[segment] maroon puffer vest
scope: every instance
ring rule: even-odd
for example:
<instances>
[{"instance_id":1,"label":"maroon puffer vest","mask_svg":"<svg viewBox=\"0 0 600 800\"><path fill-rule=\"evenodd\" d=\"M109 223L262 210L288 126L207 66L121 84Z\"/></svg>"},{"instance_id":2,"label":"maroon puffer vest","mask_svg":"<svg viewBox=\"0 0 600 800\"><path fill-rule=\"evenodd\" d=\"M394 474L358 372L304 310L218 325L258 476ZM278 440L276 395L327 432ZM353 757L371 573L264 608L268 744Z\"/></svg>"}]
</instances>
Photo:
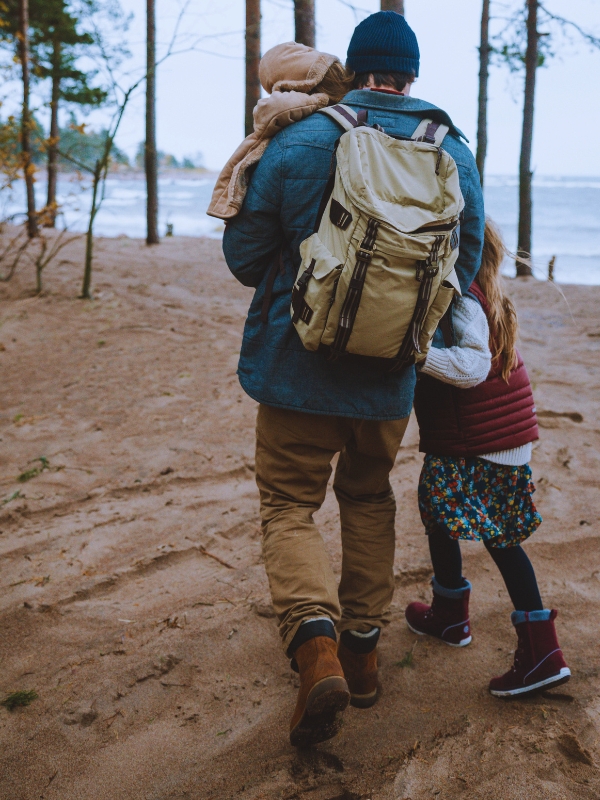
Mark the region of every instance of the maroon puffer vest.
<instances>
[{"instance_id":1,"label":"maroon puffer vest","mask_svg":"<svg viewBox=\"0 0 600 800\"><path fill-rule=\"evenodd\" d=\"M522 358L518 353L518 364L509 377L508 383L501 378L500 369L492 369L486 380L477 386L469 389L460 389L421 373L417 382L414 407L420 430L420 451L439 456L471 457L520 447L538 439L539 434L531 385ZM474 282L468 291L480 301L487 316L490 307L479 285Z\"/></svg>"}]
</instances>

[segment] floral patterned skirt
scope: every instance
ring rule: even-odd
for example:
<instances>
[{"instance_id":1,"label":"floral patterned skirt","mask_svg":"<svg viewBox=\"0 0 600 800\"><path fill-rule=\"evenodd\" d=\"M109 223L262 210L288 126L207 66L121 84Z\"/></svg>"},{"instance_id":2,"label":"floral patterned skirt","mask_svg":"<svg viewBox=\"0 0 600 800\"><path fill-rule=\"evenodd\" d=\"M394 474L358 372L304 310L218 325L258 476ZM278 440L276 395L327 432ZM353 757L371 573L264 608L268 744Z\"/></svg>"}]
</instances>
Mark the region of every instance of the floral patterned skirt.
<instances>
[{"instance_id":1,"label":"floral patterned skirt","mask_svg":"<svg viewBox=\"0 0 600 800\"><path fill-rule=\"evenodd\" d=\"M480 458L460 458L426 455L421 473L418 494L421 517L427 533L434 527L443 527L454 539L486 540L495 547L504 547L518 544L536 531L542 520L533 502L532 495L535 490L529 465L515 466L500 465Z\"/></svg>"}]
</instances>

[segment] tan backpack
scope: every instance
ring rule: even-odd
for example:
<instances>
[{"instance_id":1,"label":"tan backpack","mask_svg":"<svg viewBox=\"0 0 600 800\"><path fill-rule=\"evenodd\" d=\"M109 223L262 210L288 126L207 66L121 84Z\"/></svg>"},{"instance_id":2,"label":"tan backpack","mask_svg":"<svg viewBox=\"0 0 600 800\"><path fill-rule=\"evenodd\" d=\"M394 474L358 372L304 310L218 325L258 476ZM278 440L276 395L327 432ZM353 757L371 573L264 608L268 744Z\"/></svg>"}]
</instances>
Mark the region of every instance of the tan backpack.
<instances>
[{"instance_id":1,"label":"tan backpack","mask_svg":"<svg viewBox=\"0 0 600 800\"><path fill-rule=\"evenodd\" d=\"M460 288L454 268L458 253L460 216L464 205L455 161L440 147L449 127L423 119L411 139L386 134L380 126L366 126L366 110L357 113L347 106L339 105L320 110L330 116L346 131L338 140L327 185L320 206L314 233L299 246L302 262L292 293L291 318L306 349L324 351L332 361L344 353L384 360L380 363L394 371L424 358L439 321Z\"/></svg>"}]
</instances>

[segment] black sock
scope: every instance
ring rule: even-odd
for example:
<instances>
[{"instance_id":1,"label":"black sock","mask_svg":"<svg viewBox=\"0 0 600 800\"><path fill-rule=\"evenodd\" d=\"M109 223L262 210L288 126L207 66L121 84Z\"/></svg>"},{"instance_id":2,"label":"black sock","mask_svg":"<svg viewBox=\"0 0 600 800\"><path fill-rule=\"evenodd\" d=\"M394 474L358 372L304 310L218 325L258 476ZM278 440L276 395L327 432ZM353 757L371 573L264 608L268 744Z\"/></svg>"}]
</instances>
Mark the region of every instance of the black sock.
<instances>
[{"instance_id":1,"label":"black sock","mask_svg":"<svg viewBox=\"0 0 600 800\"><path fill-rule=\"evenodd\" d=\"M543 605L533 567L526 553L520 545L506 547L502 548L494 547L486 543L486 547L502 576L515 610L524 611L530 611L543 610Z\"/></svg>"},{"instance_id":2,"label":"black sock","mask_svg":"<svg viewBox=\"0 0 600 800\"><path fill-rule=\"evenodd\" d=\"M368 635L356 635L355 632L348 630L343 631L340 636L340 640L347 649L356 654L367 654L373 651L377 645L380 634L380 628L372 628Z\"/></svg>"},{"instance_id":3,"label":"black sock","mask_svg":"<svg viewBox=\"0 0 600 800\"><path fill-rule=\"evenodd\" d=\"M439 527L435 527L428 531L429 546L432 564L436 581L443 587L449 589L459 589L465 586L462 575L462 560L459 542L451 537L445 530Z\"/></svg>"},{"instance_id":4,"label":"black sock","mask_svg":"<svg viewBox=\"0 0 600 800\"><path fill-rule=\"evenodd\" d=\"M337 641L335 629L333 621L326 617L322 617L308 620L300 625L287 651L288 657L292 659L296 650L303 644L310 639L319 636L325 636L330 638L334 641Z\"/></svg>"}]
</instances>

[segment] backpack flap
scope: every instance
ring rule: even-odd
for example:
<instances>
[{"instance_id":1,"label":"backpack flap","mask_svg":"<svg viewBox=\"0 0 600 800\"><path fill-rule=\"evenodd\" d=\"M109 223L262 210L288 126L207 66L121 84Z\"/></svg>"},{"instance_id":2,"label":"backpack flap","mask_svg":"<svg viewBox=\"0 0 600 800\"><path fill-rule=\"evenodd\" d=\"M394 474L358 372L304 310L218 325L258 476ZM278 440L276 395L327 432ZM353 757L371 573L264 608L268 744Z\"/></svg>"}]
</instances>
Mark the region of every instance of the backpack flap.
<instances>
[{"instance_id":1,"label":"backpack flap","mask_svg":"<svg viewBox=\"0 0 600 800\"><path fill-rule=\"evenodd\" d=\"M372 128L363 126L340 138L337 154L337 171L346 192L365 215L381 220L401 234L408 234L426 226L448 223L457 218L464 205L456 164L448 153L432 144L422 141L396 140Z\"/></svg>"}]
</instances>

